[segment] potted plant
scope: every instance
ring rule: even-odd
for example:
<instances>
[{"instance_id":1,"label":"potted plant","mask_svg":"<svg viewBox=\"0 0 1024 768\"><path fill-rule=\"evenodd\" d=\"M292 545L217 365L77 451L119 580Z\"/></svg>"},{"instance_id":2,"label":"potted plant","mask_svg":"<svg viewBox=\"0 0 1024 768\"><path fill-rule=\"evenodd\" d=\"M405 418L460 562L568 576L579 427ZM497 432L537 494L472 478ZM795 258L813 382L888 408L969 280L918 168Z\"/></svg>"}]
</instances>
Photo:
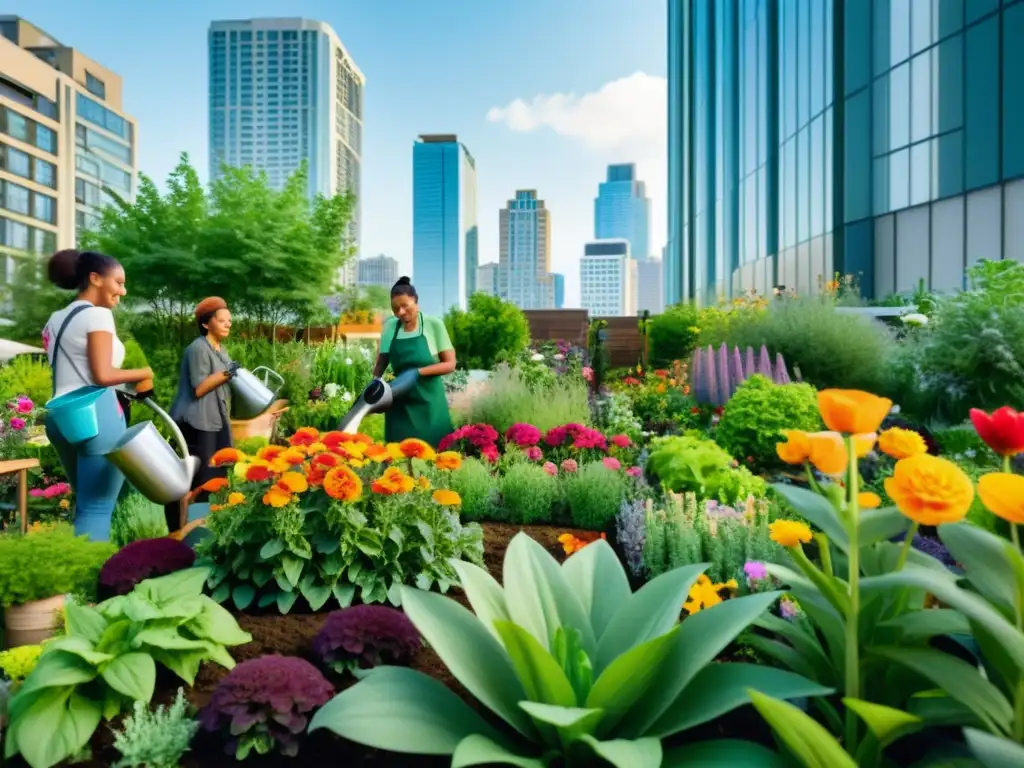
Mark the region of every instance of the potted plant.
<instances>
[{"instance_id":1,"label":"potted plant","mask_svg":"<svg viewBox=\"0 0 1024 768\"><path fill-rule=\"evenodd\" d=\"M4 610L5 633L4 640L6 647L40 643L52 634L58 613L63 606L65 596L70 593L94 594L101 566L117 549L107 542L90 542L86 536L76 537L68 524L58 524L49 526L35 526L25 535L0 535L0 605Z\"/></svg>"}]
</instances>

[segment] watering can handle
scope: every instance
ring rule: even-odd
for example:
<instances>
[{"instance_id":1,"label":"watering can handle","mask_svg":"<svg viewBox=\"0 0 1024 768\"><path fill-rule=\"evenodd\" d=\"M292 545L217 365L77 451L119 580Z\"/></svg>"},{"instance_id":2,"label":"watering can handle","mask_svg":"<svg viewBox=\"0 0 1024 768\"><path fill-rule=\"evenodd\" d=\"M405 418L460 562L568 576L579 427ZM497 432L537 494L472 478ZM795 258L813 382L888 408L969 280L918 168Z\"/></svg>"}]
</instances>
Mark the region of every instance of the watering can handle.
<instances>
[{"instance_id":1,"label":"watering can handle","mask_svg":"<svg viewBox=\"0 0 1024 768\"><path fill-rule=\"evenodd\" d=\"M150 408L165 422L172 432L177 442L183 458L187 459L190 455L185 438L177 424L174 421L152 398L148 398L142 401Z\"/></svg>"},{"instance_id":2,"label":"watering can handle","mask_svg":"<svg viewBox=\"0 0 1024 768\"><path fill-rule=\"evenodd\" d=\"M276 384L273 390L275 395L278 393L285 383L284 379L276 372L265 366L259 366L252 371L253 375L256 376L258 372L262 371L266 373L263 378L263 381L269 388L270 384L270 379L276 379Z\"/></svg>"}]
</instances>

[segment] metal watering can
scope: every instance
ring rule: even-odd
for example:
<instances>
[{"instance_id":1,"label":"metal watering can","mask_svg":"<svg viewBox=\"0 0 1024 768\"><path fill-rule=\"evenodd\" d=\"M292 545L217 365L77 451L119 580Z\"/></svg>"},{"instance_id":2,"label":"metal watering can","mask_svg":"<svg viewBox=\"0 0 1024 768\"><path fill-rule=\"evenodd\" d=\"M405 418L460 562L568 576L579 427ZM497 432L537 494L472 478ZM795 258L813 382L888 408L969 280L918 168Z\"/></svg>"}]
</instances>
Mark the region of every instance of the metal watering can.
<instances>
[{"instance_id":1,"label":"metal watering can","mask_svg":"<svg viewBox=\"0 0 1024 768\"><path fill-rule=\"evenodd\" d=\"M166 412L149 397L142 401L157 414L171 429L182 455L180 456L161 435L151 420L130 427L105 457L122 472L135 489L153 503L164 505L179 501L190 493L194 476L199 467L199 459L189 454L185 439L179 428Z\"/></svg>"},{"instance_id":2,"label":"metal watering can","mask_svg":"<svg viewBox=\"0 0 1024 768\"><path fill-rule=\"evenodd\" d=\"M276 401L278 393L285 383L283 378L274 371L262 365L252 371L242 368L236 370L228 382L232 393L232 410L237 420L251 420L263 414Z\"/></svg>"}]
</instances>

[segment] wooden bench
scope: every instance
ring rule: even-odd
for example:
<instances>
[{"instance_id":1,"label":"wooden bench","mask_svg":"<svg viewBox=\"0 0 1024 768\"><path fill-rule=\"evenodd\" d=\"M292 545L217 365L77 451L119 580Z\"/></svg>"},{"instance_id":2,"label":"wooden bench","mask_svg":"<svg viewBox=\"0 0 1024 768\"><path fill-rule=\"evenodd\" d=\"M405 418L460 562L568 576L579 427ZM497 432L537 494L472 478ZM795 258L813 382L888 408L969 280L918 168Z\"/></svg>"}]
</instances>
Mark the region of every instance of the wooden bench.
<instances>
[{"instance_id":1,"label":"wooden bench","mask_svg":"<svg viewBox=\"0 0 1024 768\"><path fill-rule=\"evenodd\" d=\"M18 495L17 508L20 519L20 528L22 535L28 532L28 470L40 468L40 462L36 459L19 459L0 462L0 476L18 473Z\"/></svg>"}]
</instances>

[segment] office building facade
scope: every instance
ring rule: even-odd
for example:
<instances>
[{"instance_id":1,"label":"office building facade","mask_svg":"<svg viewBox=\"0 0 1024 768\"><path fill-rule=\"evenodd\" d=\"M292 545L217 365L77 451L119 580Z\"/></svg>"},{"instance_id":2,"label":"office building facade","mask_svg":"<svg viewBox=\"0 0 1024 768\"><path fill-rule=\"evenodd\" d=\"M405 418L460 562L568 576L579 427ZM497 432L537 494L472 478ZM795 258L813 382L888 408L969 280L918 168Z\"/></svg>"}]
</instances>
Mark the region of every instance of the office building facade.
<instances>
[{"instance_id":1,"label":"office building facade","mask_svg":"<svg viewBox=\"0 0 1024 768\"><path fill-rule=\"evenodd\" d=\"M594 239L624 239L628 241L633 258L641 260L649 257L650 202L646 195L646 184L637 178L635 163L608 165L606 173L606 180L600 183L598 194L594 201Z\"/></svg>"},{"instance_id":2,"label":"office building facade","mask_svg":"<svg viewBox=\"0 0 1024 768\"><path fill-rule=\"evenodd\" d=\"M413 147L413 276L423 309L430 314L442 315L452 307L465 307L468 296L475 292L479 246L476 189L476 167L474 158L455 134L421 135Z\"/></svg>"},{"instance_id":3,"label":"office building facade","mask_svg":"<svg viewBox=\"0 0 1024 768\"><path fill-rule=\"evenodd\" d=\"M631 258L629 241L623 239L606 239L585 244L584 253L580 261L580 279L581 307L587 310L591 317L614 317L635 315L637 294L637 261Z\"/></svg>"},{"instance_id":4,"label":"office building facade","mask_svg":"<svg viewBox=\"0 0 1024 768\"><path fill-rule=\"evenodd\" d=\"M564 308L565 298L565 282L564 275L560 273L552 273L554 297L554 309L560 309Z\"/></svg>"},{"instance_id":5,"label":"office building facade","mask_svg":"<svg viewBox=\"0 0 1024 768\"><path fill-rule=\"evenodd\" d=\"M981 258L1024 260L1024 91L1024 0L669 0L669 241L665 262L665 300L670 303L689 298L707 301L753 288L763 293L779 285L813 294L836 273L858 276L862 294L868 298L913 290L921 280L932 290L954 290L964 285L966 270Z\"/></svg>"},{"instance_id":6,"label":"office building facade","mask_svg":"<svg viewBox=\"0 0 1024 768\"><path fill-rule=\"evenodd\" d=\"M498 285L498 277L499 265L493 262L481 265L477 269L476 288L476 292L483 293L490 296L496 296L499 294Z\"/></svg>"},{"instance_id":7,"label":"office building facade","mask_svg":"<svg viewBox=\"0 0 1024 768\"><path fill-rule=\"evenodd\" d=\"M279 189L304 161L308 166L310 199L319 194L329 197L349 191L357 198L347 237L358 256L361 214L361 164L365 78L328 23L291 18L212 21L208 33L209 75L209 135L210 179L219 178L222 165L237 167L249 166L266 172L272 186Z\"/></svg>"},{"instance_id":8,"label":"office building facade","mask_svg":"<svg viewBox=\"0 0 1024 768\"><path fill-rule=\"evenodd\" d=\"M637 280L637 296L636 309L637 313L649 312L651 314L660 314L664 308L663 263L662 259L653 257L643 260L636 260Z\"/></svg>"},{"instance_id":9,"label":"office building facade","mask_svg":"<svg viewBox=\"0 0 1024 768\"><path fill-rule=\"evenodd\" d=\"M0 249L3 280L10 281L20 260L49 255L58 249L74 247L80 231L96 227L101 210L117 196L130 202L135 199L137 172L137 123L123 111L121 77L18 16L0 16Z\"/></svg>"},{"instance_id":10,"label":"office building facade","mask_svg":"<svg viewBox=\"0 0 1024 768\"><path fill-rule=\"evenodd\" d=\"M357 263L357 283L361 286L382 286L390 289L398 279L398 261L381 253L379 256L360 259Z\"/></svg>"},{"instance_id":11,"label":"office building facade","mask_svg":"<svg viewBox=\"0 0 1024 768\"><path fill-rule=\"evenodd\" d=\"M551 273L551 212L537 195L537 190L517 190L514 197L499 212L499 263L498 282L499 296L523 309L549 309L555 306L554 278Z\"/></svg>"}]
</instances>

